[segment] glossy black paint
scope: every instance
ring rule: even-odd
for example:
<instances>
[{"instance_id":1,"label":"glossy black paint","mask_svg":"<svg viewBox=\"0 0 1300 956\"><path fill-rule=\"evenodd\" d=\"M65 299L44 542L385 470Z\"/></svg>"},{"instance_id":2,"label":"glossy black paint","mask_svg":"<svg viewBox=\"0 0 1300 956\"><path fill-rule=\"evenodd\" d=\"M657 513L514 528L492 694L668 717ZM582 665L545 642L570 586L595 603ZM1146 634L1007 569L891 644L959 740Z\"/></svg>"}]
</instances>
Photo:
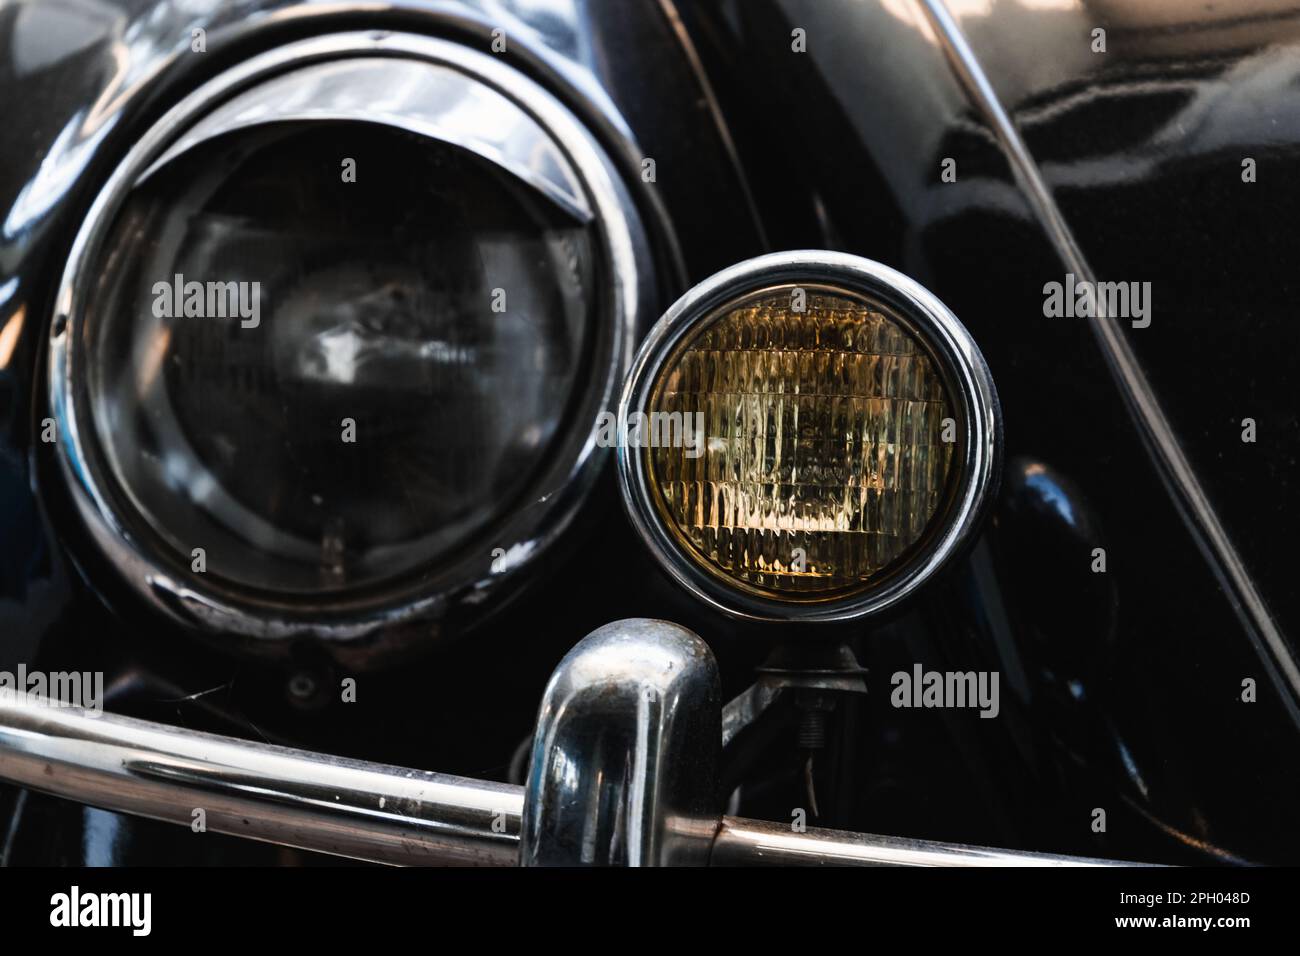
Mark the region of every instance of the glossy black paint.
<instances>
[{"instance_id":1,"label":"glossy black paint","mask_svg":"<svg viewBox=\"0 0 1300 956\"><path fill-rule=\"evenodd\" d=\"M1084 321L1043 317L1043 283L1064 278L1065 269L1011 174L995 137L945 65L945 52L919 7L783 2L738 5L722 2L693 6L696 36L708 39L715 71L733 81L723 96L762 208L768 191L784 193L768 229L776 245L843 242L847 249L878 258L928 283L970 327L991 365L1005 407L1008 458L1042 463L1081 490L1076 507L1092 516L1069 536L1053 529L1062 522L1031 504L1043 491L1009 473L1007 501L990 534L1006 616L958 656L971 660L974 647L1000 648L1009 673L1014 659L1034 678L1027 729L1061 736L1065 718L1048 705L1068 659L1090 664L1079 694L1112 725L1090 742L1049 740L1034 762L1081 766L1087 773L1062 779L1061 828L1078 827L1093 807L1124 802L1158 831L1185 845L1257 859L1294 858L1288 811L1296 796L1294 707L1273 683L1143 445ZM1294 351L1277 283L1250 284L1242 266L1227 275L1183 210L1219 217L1218 235L1239 248L1252 240L1227 220L1235 200L1183 178L1195 160L1165 142L1165 164L1149 167L1153 185L1134 179L1085 183L1088 203L1058 187L1068 219L1099 207L1127 221L1141 216L1147 238L1135 246L1130 227L1098 217L1080 222L1079 236L1102 276L1154 281L1157 341L1132 330L1142 358L1215 497L1232 499L1223 516L1269 600L1285 610L1294 594L1285 581L1287 528L1260 530L1287 498L1261 471L1287 471L1295 457L1288 438L1246 446L1226 410L1211 409L1238 388L1275 411L1275 428L1288 429L1296 403L1284 395ZM1090 80L1074 77L1059 90L1046 83L1027 98L1054 124L1057 165L1044 165L1049 184L1073 180L1090 155L1146 149L1168 100L1155 96L1147 118L1126 109L1120 128L1093 115L1069 116L1070 97ZM997 5L1002 17L983 26L963 19L996 84L1022 78L1041 59L1048 74L1072 62L1062 48L1090 42L1086 6L1069 18L1038 17L1028 35L1015 7ZM1114 41L1157 88L1162 74L1187 71L1144 45L1140 28ZM1231 91L1242 49L1213 50L1217 32L1196 33L1219 61L1205 82ZM1291 207L1291 184L1258 184L1248 206ZM1241 137L1270 147L1286 137L1275 114L1258 126L1242 123ZM1147 268L1174 247L1182 257L1183 283ZM1264 322L1245 328L1230 317L1236 303L1254 296ZM1279 257L1295 247L1293 229L1274 213L1270 228ZM791 65L790 35L795 26L808 31L807 65ZM1098 589L1090 568L1094 546L1106 548L1108 586ZM1016 99L999 91L1033 148L1042 149ZM1206 329L1213 315L1234 344L1218 349ZM1243 704L1241 681L1249 676L1260 683L1260 702ZM1110 786L1114 794L1091 803L1073 789ZM941 182L941 162L956 159L957 182ZM1219 170L1228 183L1241 183L1236 160ZM1224 357L1248 352L1254 375ZM1144 35L1157 49L1167 33L1153 26ZM1180 321L1194 301L1201 328ZM1202 389L1196 402L1169 383ZM1040 599L1060 595L1051 610Z\"/></svg>"},{"instance_id":2,"label":"glossy black paint","mask_svg":"<svg viewBox=\"0 0 1300 956\"><path fill-rule=\"evenodd\" d=\"M918 3L865 4L852 0L643 0L579 5L590 48L567 51L594 68L612 110L585 108L539 37L563 44L564 29L536 19L537 35L512 53L602 130L634 183L641 155L656 158L657 183L640 194L658 235L665 301L721 266L770 249L833 247L879 259L928 285L966 322L990 363L1005 409L1007 462L1002 501L983 542L919 603L891 621L839 631L871 669L868 697L839 709L835 750L820 775L824 824L931 838L1138 859L1295 862L1300 841L1289 821L1300 792L1294 705L1274 686L1149 454L1085 323L1044 317L1042 286L1066 271L993 137L957 80ZM212 652L134 607L81 538L39 444L43 348L54 281L89 198L133 136L196 81L253 52L314 31L396 26L483 41L492 23L461 4L397 4L390 13L328 15L323 8L258 1L194 17L152 0L86 6L100 18L72 45L60 6L0 5L0 50L32 49L33 36L46 37L45 60L0 56L0 89L11 134L0 146L0 328L19 330L0 375L0 666L103 668L118 679L113 708L180 724L455 773L503 778L553 665L579 637L613 618L664 616L697 630L719 653L727 696L745 687L772 637L807 638L790 630L735 625L687 599L653 565L621 512L610 472L541 580L482 626L434 643L425 658L363 676L357 705L288 693L289 676L307 673L323 688L338 680L336 667L305 645L281 665L237 660ZM1237 121L1231 150L1164 135L1195 102L1249 100L1261 56L1283 77L1297 61L1287 19L1262 21L1259 37L1177 3L1196 42L1183 51L1170 24L1112 21L1082 5L1068 18L997 4L987 19L961 21L1099 275L1154 282L1155 321L1131 339L1261 589L1284 624L1295 618L1286 547L1296 531L1286 492L1295 468L1296 401L1285 393L1295 361L1294 278L1283 266L1295 250L1294 189L1282 172L1300 128L1295 112L1208 108L1195 115ZM24 795L3 846L7 862L282 860L274 849L226 845L190 851L190 834L114 816L111 841L81 807ZM890 675L919 662L928 669L996 669L1003 679L1001 719L890 706ZM746 795L743 812L785 820L804 797L786 727ZM1114 56L1104 67L1072 52L1094 21L1110 27ZM1242 195L1236 146L1256 150L1261 177ZM50 845L36 836L61 824L93 837ZM207 24L210 54L188 57L188 29ZM1259 420L1260 441L1242 445L1239 418ZM1244 677L1259 681L1259 702L1240 702ZM942 159L956 159L957 182L940 181ZM807 30L807 53L791 51L793 28ZM1091 830L1095 807L1108 809L1107 833ZM640 148L618 146L620 116ZM1095 547L1106 548L1106 574L1091 571Z\"/></svg>"}]
</instances>

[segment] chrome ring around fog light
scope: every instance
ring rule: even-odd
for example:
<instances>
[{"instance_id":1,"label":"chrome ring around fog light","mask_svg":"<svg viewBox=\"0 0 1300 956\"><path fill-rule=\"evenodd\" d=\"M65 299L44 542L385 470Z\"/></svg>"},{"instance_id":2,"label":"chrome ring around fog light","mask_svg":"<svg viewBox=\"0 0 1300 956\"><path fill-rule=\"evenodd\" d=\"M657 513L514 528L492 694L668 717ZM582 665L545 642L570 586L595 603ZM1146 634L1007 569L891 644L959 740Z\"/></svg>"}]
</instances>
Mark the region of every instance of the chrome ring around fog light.
<instances>
[{"instance_id":1,"label":"chrome ring around fog light","mask_svg":"<svg viewBox=\"0 0 1300 956\"><path fill-rule=\"evenodd\" d=\"M770 254L730 267L697 285L671 307L643 341L620 401L620 422L647 421L658 384L673 375L687 348L705 331L765 290L818 292L862 298L863 309L881 309L884 325L898 325L922 347L940 376L953 410L953 444L945 494L918 543L892 566L855 587L805 600L750 586L719 571L722 559L697 549L671 526L649 462L653 450L632 440L620 443L619 476L626 508L638 532L659 561L678 582L707 603L735 617L757 620L835 621L857 618L890 609L914 594L971 540L991 499L996 482L1001 441L999 404L989 370L968 331L932 293L901 273L866 259L825 250ZM718 422L706 423L700 455L725 454L743 440L752 446L738 450L724 477L713 464L701 464L696 474L704 488L685 511L693 516L722 514L730 505L715 503L719 484L743 490L755 474L771 475L775 456L762 450L781 441L770 421L741 421L748 412L741 408ZM740 500L725 516L743 513L750 542L797 522L794 504L778 497L798 494L798 475L771 493L770 505L789 508L773 520L767 511L751 522L753 498ZM789 439L786 450L808 447L798 442L832 441L865 447L865 436L806 433ZM729 372L719 366L682 375L734 376L729 387L759 366L751 364L747 373ZM787 403L799 400L797 384L775 394ZM796 570L776 564L771 577L797 578ZM754 399L766 385L748 393L742 384L736 398ZM736 476L767 453L762 469ZM710 529L720 543L725 530L735 535L736 527ZM889 455L898 453L897 440L882 441ZM840 514L839 521L864 521L862 515ZM876 479L863 475L860 486Z\"/></svg>"}]
</instances>

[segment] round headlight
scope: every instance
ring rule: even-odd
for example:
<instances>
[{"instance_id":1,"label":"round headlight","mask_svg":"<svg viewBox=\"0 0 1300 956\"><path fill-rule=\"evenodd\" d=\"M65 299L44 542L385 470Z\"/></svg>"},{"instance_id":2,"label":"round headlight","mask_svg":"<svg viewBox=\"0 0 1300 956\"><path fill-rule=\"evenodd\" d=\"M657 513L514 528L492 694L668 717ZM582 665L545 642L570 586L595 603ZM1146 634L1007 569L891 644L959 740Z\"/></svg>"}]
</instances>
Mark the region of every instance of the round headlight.
<instances>
[{"instance_id":1,"label":"round headlight","mask_svg":"<svg viewBox=\"0 0 1300 956\"><path fill-rule=\"evenodd\" d=\"M310 633L346 637L483 598L485 590L533 560L570 519L595 474L591 429L624 375L647 281L646 242L632 204L600 144L552 95L502 61L449 42L399 35L343 34L294 44L249 61L189 95L142 138L101 191L75 243L51 335L51 402L61 426L60 457L92 534L140 593L206 628L258 636Z\"/></svg>"},{"instance_id":2,"label":"round headlight","mask_svg":"<svg viewBox=\"0 0 1300 956\"><path fill-rule=\"evenodd\" d=\"M310 592L366 586L439 562L480 538L532 482L561 429L593 339L593 234L509 174L454 146L399 131L333 123L279 126L182 154L131 192L105 244L113 252L86 305L86 397L108 477L145 524L181 555L201 545L211 578L271 592ZM355 141L365 177L343 187L337 171L315 160L341 141ZM506 295L506 308L492 312L494 287Z\"/></svg>"},{"instance_id":3,"label":"round headlight","mask_svg":"<svg viewBox=\"0 0 1300 956\"><path fill-rule=\"evenodd\" d=\"M867 260L833 253L803 252L766 256L726 270L687 293L649 334L626 385L620 414L627 425L619 464L622 485L632 519L666 567L696 593L732 614L761 619L840 619L871 613L897 603L921 585L968 539L990 495L999 435L997 400L987 368L965 329L939 301L907 277Z\"/></svg>"}]
</instances>

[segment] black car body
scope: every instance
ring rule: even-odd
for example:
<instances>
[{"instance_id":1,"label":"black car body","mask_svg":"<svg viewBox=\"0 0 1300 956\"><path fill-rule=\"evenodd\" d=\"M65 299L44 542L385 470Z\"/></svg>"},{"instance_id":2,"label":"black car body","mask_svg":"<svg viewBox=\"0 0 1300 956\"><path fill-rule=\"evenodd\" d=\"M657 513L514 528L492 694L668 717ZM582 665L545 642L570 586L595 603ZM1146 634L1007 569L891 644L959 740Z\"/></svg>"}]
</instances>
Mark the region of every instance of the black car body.
<instances>
[{"instance_id":1,"label":"black car body","mask_svg":"<svg viewBox=\"0 0 1300 956\"><path fill-rule=\"evenodd\" d=\"M1300 7L1259 0L1224 7L1186 2L934 3L923 0L616 0L343 3L48 0L0 3L0 669L103 670L109 710L186 728L494 780L506 780L552 668L583 634L632 616L672 620L705 638L720 661L724 700L742 692L774 643L804 640L809 625L739 622L692 598L658 568L622 511L613 467L601 471L563 535L486 614L463 608L338 654L308 638L262 654L183 627L140 600L85 531L41 427L48 414L47 344L64 264L97 192L142 133L194 88L251 57L306 38L363 30L424 34L485 50L499 28L511 38L503 58L563 102L600 140L641 212L653 258L653 318L696 282L729 265L773 250L837 249L887 264L926 286L961 318L985 356L1001 400L1004 442L1000 493L978 541L947 574L897 613L834 630L868 669L867 690L838 709L832 744L818 770L819 826L1024 850L1168 863L1295 863L1300 619L1289 549L1300 531L1293 506L1300 433L1292 374L1297 371L1296 159ZM5 863L307 862L311 855L220 837L198 844L183 830L7 786L0 793ZM1000 716L891 707L889 674L922 668L1001 673ZM804 791L786 727L746 760L737 813L785 821ZM1085 280L1149 283L1146 320L1046 314L1045 286ZM318 691L360 674L364 703L351 708ZM206 31L206 52L192 51L193 30Z\"/></svg>"}]
</instances>

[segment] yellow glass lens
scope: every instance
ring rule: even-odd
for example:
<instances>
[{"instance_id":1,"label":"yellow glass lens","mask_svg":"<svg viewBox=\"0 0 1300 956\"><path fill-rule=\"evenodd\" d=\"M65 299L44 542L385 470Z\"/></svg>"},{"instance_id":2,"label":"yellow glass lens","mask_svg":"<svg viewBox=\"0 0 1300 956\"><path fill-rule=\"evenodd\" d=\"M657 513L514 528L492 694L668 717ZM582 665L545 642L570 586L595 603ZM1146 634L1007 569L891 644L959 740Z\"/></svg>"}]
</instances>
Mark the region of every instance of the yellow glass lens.
<instances>
[{"instance_id":1,"label":"yellow glass lens","mask_svg":"<svg viewBox=\"0 0 1300 956\"><path fill-rule=\"evenodd\" d=\"M646 450L650 483L658 508L681 545L707 570L749 591L788 600L821 601L861 590L899 563L916 547L946 497L956 430L949 396L930 356L906 328L878 305L840 290L787 287L758 293L709 322L664 365L650 395L651 413L679 413L689 439L693 422L704 428L699 441L659 442Z\"/></svg>"}]
</instances>

